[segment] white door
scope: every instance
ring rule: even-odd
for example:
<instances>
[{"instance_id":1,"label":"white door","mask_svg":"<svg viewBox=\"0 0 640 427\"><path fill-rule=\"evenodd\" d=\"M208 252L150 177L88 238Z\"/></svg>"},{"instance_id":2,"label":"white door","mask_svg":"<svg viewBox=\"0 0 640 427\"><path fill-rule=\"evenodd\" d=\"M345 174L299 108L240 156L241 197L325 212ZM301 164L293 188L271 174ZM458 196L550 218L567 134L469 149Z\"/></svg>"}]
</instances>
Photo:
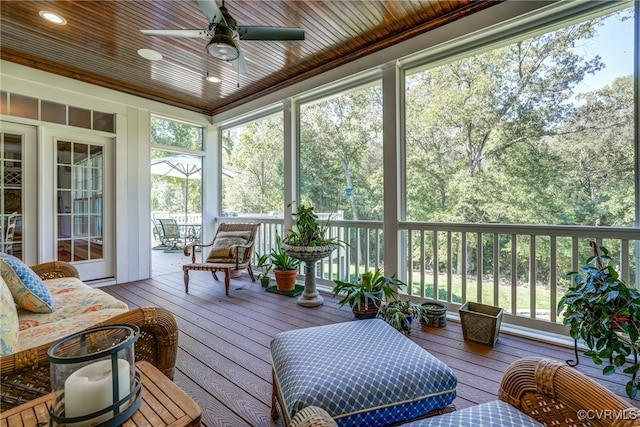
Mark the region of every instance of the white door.
<instances>
[{"instance_id":1,"label":"white door","mask_svg":"<svg viewBox=\"0 0 640 427\"><path fill-rule=\"evenodd\" d=\"M42 149L44 161L42 183L48 190L43 193L43 199L48 200L47 193L51 194L54 203L48 204L43 209L44 220L43 235L51 245L50 249L57 260L72 262L79 271L82 281L110 280L115 276L113 172L113 139L88 133L66 131L54 129L44 129ZM50 217L50 227L45 227Z\"/></svg>"},{"instance_id":2,"label":"white door","mask_svg":"<svg viewBox=\"0 0 640 427\"><path fill-rule=\"evenodd\" d=\"M28 172L37 170L36 161L37 143L35 127L2 121L0 127L0 251L14 255L30 265L38 263L37 210L37 174Z\"/></svg>"}]
</instances>

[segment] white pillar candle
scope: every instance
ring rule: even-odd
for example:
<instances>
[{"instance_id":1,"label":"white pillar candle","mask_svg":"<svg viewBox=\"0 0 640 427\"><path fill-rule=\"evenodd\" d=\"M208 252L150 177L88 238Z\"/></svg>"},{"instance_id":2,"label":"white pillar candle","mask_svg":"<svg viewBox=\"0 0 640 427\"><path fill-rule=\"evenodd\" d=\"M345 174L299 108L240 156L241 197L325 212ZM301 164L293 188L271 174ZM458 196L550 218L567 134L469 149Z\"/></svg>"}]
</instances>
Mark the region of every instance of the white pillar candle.
<instances>
[{"instance_id":1,"label":"white pillar candle","mask_svg":"<svg viewBox=\"0 0 640 427\"><path fill-rule=\"evenodd\" d=\"M72 373L65 382L64 393L65 417L67 418L87 415L105 408L113 404L113 393L111 360L102 360L83 367ZM119 400L123 398L130 393L130 363L123 359L118 359L118 376ZM75 423L74 426L89 426L98 424L113 417L113 413L108 413L90 420L85 423ZM121 406L121 410L126 409Z\"/></svg>"}]
</instances>

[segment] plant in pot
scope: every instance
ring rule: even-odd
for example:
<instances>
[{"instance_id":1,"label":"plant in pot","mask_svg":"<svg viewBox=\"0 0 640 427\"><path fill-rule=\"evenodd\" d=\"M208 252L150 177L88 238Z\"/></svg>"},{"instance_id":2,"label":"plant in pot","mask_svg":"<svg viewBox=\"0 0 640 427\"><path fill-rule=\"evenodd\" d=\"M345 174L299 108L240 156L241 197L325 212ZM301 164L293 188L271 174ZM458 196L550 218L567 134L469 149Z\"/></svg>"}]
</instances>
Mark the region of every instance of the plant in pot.
<instances>
[{"instance_id":1,"label":"plant in pot","mask_svg":"<svg viewBox=\"0 0 640 427\"><path fill-rule=\"evenodd\" d=\"M269 284L270 279L269 274L273 267L271 263L270 254L256 254L257 259L256 268L261 269L261 271L258 275L258 279L260 280L262 287L266 288Z\"/></svg>"},{"instance_id":2,"label":"plant in pot","mask_svg":"<svg viewBox=\"0 0 640 427\"><path fill-rule=\"evenodd\" d=\"M573 279L573 283L558 303L558 314L563 313L563 323L569 326L571 336L574 340L575 361L566 361L573 366L578 365L578 340L583 340L588 348L584 355L591 357L595 365L604 365L603 374L608 375L621 368L624 373L632 375L625 387L627 395L632 399L637 396L640 383L637 374L640 369L638 354L640 350L640 297L637 290L626 285L613 267L609 265L610 259L608 250L592 241L591 245L594 251L594 256L588 258L585 265L577 272L571 271L566 275Z\"/></svg>"},{"instance_id":3,"label":"plant in pot","mask_svg":"<svg viewBox=\"0 0 640 427\"><path fill-rule=\"evenodd\" d=\"M369 271L362 273L361 277L356 280L349 282L338 280L334 281L333 295L342 298L337 302L341 306L349 304L355 317L359 319L375 318L383 301L397 298L397 290L407 286L406 284L393 276L384 276L381 269L378 268L374 271Z\"/></svg>"},{"instance_id":4,"label":"plant in pot","mask_svg":"<svg viewBox=\"0 0 640 427\"><path fill-rule=\"evenodd\" d=\"M271 249L270 258L276 281L277 290L284 292L290 291L295 289L295 283L300 262L299 260L289 255L282 247L282 242L280 236L276 236L276 246Z\"/></svg>"},{"instance_id":5,"label":"plant in pot","mask_svg":"<svg viewBox=\"0 0 640 427\"><path fill-rule=\"evenodd\" d=\"M303 293L298 299L298 304L308 307L314 307L322 304L323 300L316 288L315 277L315 264L321 259L330 255L333 250L341 243L337 238L327 237L327 233L329 225L329 219L322 225L312 206L301 204L293 215L295 219L295 224L288 232L282 243L282 249L292 257L305 263L305 284Z\"/></svg>"},{"instance_id":6,"label":"plant in pot","mask_svg":"<svg viewBox=\"0 0 640 427\"><path fill-rule=\"evenodd\" d=\"M334 237L327 237L327 231L330 226L330 219L325 220L322 224L314 211L314 207L302 204L297 207L297 211L293 215L295 222L292 228L288 230L287 236L283 240L285 247L289 246L298 247L322 247L339 246L342 242L338 239Z\"/></svg>"},{"instance_id":7,"label":"plant in pot","mask_svg":"<svg viewBox=\"0 0 640 427\"><path fill-rule=\"evenodd\" d=\"M380 317L396 329L405 334L410 334L413 319L416 319L421 322L427 321L424 307L410 300L400 300L396 299L385 303L380 308L378 314Z\"/></svg>"}]
</instances>

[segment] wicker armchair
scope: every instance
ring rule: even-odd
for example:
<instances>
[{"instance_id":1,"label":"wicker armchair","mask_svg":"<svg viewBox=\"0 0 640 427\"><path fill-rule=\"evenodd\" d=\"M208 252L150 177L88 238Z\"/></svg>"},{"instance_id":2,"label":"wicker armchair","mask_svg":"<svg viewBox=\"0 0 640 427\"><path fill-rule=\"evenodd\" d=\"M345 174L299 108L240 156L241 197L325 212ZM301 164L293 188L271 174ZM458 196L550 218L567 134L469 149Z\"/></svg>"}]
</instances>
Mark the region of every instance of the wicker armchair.
<instances>
[{"instance_id":1,"label":"wicker armchair","mask_svg":"<svg viewBox=\"0 0 640 427\"><path fill-rule=\"evenodd\" d=\"M640 409L634 407L607 389L563 362L548 359L532 358L524 358L513 363L504 374L500 385L499 398L539 422L547 426L570 427L584 426L599 427L623 427L640 426ZM310 406L298 412L292 420L290 427L328 427L337 425L327 412L318 407ZM455 412L404 424L405 426L439 424L439 418L455 416ZM463 409L457 412L483 407L479 406ZM498 418L492 426L500 426Z\"/></svg>"},{"instance_id":2,"label":"wicker armchair","mask_svg":"<svg viewBox=\"0 0 640 427\"><path fill-rule=\"evenodd\" d=\"M593 380L563 362L548 359L532 358L525 358L512 363L503 376L499 391L499 399L508 403L543 424L557 426L570 426L619 427L640 426L640 409L633 406Z\"/></svg>"},{"instance_id":3,"label":"wicker armchair","mask_svg":"<svg viewBox=\"0 0 640 427\"><path fill-rule=\"evenodd\" d=\"M191 263L182 265L184 276L185 292L188 293L189 275L189 270L204 271L211 271L214 279L219 280L215 272L223 272L225 276L225 295L229 296L230 278L241 270L247 270L251 280L255 282L255 278L252 269L251 263L256 234L261 224L243 223L220 223L213 240L208 244L192 243L185 246L183 251L185 256L191 255ZM198 249L211 248L211 253L205 262L196 262L196 250ZM246 235L247 237L242 244L229 244L234 234ZM225 255L214 255L221 252Z\"/></svg>"},{"instance_id":4,"label":"wicker armchair","mask_svg":"<svg viewBox=\"0 0 640 427\"><path fill-rule=\"evenodd\" d=\"M134 324L140 328L140 335L135 345L135 357L137 361L148 361L169 378L173 379L178 346L178 330L176 321L172 314L164 308L158 307L144 307L134 309L97 324L93 327L115 324ZM0 357L1 394L0 399L1 407L3 411L19 405L51 392L49 366L47 350L55 341L37 347ZM64 277L78 277L78 272L72 265L62 262L51 262L40 264L31 268L44 279L48 279Z\"/></svg>"}]
</instances>

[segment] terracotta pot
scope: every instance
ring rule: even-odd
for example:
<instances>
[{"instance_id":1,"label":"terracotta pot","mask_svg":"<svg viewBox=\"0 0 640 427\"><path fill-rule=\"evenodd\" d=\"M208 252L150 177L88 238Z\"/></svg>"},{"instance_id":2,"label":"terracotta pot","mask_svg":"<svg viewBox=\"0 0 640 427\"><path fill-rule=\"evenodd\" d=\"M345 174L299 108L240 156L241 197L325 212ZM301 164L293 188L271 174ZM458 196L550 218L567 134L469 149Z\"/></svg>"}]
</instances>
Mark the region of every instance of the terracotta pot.
<instances>
[{"instance_id":1,"label":"terracotta pot","mask_svg":"<svg viewBox=\"0 0 640 427\"><path fill-rule=\"evenodd\" d=\"M276 287L278 291L291 291L295 289L295 285L297 274L297 270L284 270L274 269L273 271L275 275L276 283Z\"/></svg>"}]
</instances>

